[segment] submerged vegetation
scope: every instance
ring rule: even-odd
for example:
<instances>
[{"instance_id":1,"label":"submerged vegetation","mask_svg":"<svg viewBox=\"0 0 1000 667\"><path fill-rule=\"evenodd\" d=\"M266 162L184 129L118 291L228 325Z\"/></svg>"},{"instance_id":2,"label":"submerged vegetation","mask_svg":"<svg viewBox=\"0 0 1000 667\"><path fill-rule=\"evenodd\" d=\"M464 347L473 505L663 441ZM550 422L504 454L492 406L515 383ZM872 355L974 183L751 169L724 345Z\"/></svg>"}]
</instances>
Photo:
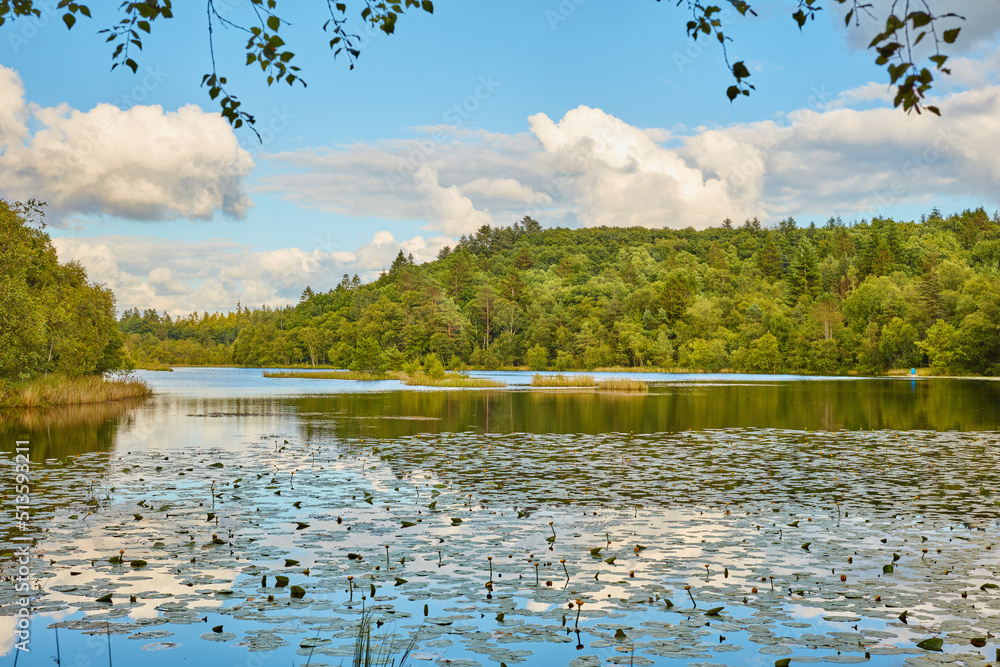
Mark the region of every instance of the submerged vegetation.
<instances>
[{"instance_id":1,"label":"submerged vegetation","mask_svg":"<svg viewBox=\"0 0 1000 667\"><path fill-rule=\"evenodd\" d=\"M996 434L947 431L724 429L668 433L425 432L415 435L343 438L317 431L276 444L271 435L233 447L212 443L188 449L184 455L138 447L127 434L112 451L76 452L38 466L32 483L50 499L31 519L46 528L34 568L49 584L33 593L34 604L60 613L33 631L39 640L57 633L65 654L81 650L92 635L108 640L118 663L138 664L141 653L157 645L182 659L215 641L231 653L271 651L270 664L402 664L407 658L439 665L516 664L786 664L781 660L896 665L942 651L956 665L985 665L992 652L1000 606L993 567L997 541ZM213 419L220 435L314 419L275 422L272 415L205 412L176 419ZM15 613L20 595L11 587L0 590L0 614Z\"/></svg>"}]
</instances>

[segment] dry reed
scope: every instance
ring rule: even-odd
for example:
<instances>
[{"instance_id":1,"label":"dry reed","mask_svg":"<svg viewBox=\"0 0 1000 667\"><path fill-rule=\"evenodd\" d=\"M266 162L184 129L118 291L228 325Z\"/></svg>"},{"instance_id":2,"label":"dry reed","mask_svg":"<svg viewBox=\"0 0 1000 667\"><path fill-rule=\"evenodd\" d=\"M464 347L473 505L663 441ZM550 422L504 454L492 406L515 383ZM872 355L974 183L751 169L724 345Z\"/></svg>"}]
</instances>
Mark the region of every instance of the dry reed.
<instances>
[{"instance_id":1,"label":"dry reed","mask_svg":"<svg viewBox=\"0 0 1000 667\"><path fill-rule=\"evenodd\" d=\"M60 405L73 405L101 403L148 397L152 394L152 390L148 384L139 379L108 379L98 376L89 376L72 378L53 376L25 381L0 384L0 405L5 407L36 408Z\"/></svg>"},{"instance_id":2,"label":"dry reed","mask_svg":"<svg viewBox=\"0 0 1000 667\"><path fill-rule=\"evenodd\" d=\"M531 387L565 387L563 388L575 387L593 388L595 385L594 377L588 375L572 376L565 376L561 374L553 376L544 376L540 374L535 374L532 378Z\"/></svg>"},{"instance_id":3,"label":"dry reed","mask_svg":"<svg viewBox=\"0 0 1000 667\"><path fill-rule=\"evenodd\" d=\"M601 380L596 383L599 390L623 392L648 392L649 388L648 383L637 380L622 378L613 378L605 380Z\"/></svg>"}]
</instances>

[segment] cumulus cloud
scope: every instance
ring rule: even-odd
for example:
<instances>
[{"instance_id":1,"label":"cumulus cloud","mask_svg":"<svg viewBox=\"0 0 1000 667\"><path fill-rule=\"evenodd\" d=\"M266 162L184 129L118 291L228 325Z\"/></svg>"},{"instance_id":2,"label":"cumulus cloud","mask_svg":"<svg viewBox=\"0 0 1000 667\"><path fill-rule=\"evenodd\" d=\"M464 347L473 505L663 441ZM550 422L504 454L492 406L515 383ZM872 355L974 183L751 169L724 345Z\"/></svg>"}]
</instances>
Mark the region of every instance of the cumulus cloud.
<instances>
[{"instance_id":1,"label":"cumulus cloud","mask_svg":"<svg viewBox=\"0 0 1000 667\"><path fill-rule=\"evenodd\" d=\"M554 170L570 177L569 189L578 207L580 221L589 226L706 227L718 223L727 216L752 212L758 193L753 188L733 187L721 179L707 176L699 167L691 165L673 149L663 147L655 140L666 136L663 131L652 133L634 127L598 109L582 106L566 113L560 122L554 122L544 114L533 115L528 120Z\"/></svg>"},{"instance_id":2,"label":"cumulus cloud","mask_svg":"<svg viewBox=\"0 0 1000 667\"><path fill-rule=\"evenodd\" d=\"M551 196L543 192L537 192L530 187L512 178L478 178L461 186L461 193L465 195L471 195L488 199L546 205L552 202Z\"/></svg>"},{"instance_id":3,"label":"cumulus cloud","mask_svg":"<svg viewBox=\"0 0 1000 667\"><path fill-rule=\"evenodd\" d=\"M413 139L384 141L284 152L263 156L273 171L262 177L254 190L285 198L301 206L357 217L375 217L390 220L426 220L428 229L457 234L466 233L491 220L503 223L524 211L524 191L537 188L541 177L534 162L537 143L527 134L507 135L443 126L419 128ZM475 185L467 192L470 181L478 179L485 181L504 181L508 186L481 193ZM470 165L474 165L475 176L469 179ZM490 214L481 203L488 200Z\"/></svg>"},{"instance_id":4,"label":"cumulus cloud","mask_svg":"<svg viewBox=\"0 0 1000 667\"><path fill-rule=\"evenodd\" d=\"M1000 168L992 147L1000 144L1000 87L988 86L954 92L935 100L945 117L906 115L892 107L885 85L871 83L833 95L817 95L808 109L798 109L768 121L677 131L635 127L603 110L584 106L569 111L558 121L540 113L527 119L530 133L504 134L424 127L424 135L410 140L363 144L276 155L268 158L288 172L264 178L263 188L301 203L351 215L424 220L425 228L453 236L470 233L483 224L509 224L528 213L545 224L671 227L705 227L756 216L769 223L785 216L894 214L894 206L967 197L996 203Z\"/></svg>"},{"instance_id":5,"label":"cumulus cloud","mask_svg":"<svg viewBox=\"0 0 1000 667\"><path fill-rule=\"evenodd\" d=\"M46 108L26 105L20 79L15 72L0 65L0 191L7 197L18 199L34 197L48 201L51 215L57 218L73 213L104 214L139 220L157 220L167 218L211 218L217 211L229 217L242 217L251 204L243 183L253 166L250 154L239 146L230 125L216 113L208 113L190 104L170 113L157 106L134 106L125 110L109 104L100 104L86 112L63 105Z\"/></svg>"},{"instance_id":6,"label":"cumulus cloud","mask_svg":"<svg viewBox=\"0 0 1000 667\"><path fill-rule=\"evenodd\" d=\"M227 311L235 309L238 301L247 306L281 306L295 303L306 286L322 292L336 285L344 274L357 274L365 281L375 279L392 261L401 250L419 263L433 259L442 247L454 243L450 237L437 237L426 240L419 236L397 242L387 230L374 233L372 241L351 252L300 249L296 247L263 250L224 239L201 241L176 241L145 236L55 237L52 241L62 262L77 260L86 268L91 281L102 283L115 292L119 310L152 308L175 315L185 315L195 311Z\"/></svg>"},{"instance_id":7,"label":"cumulus cloud","mask_svg":"<svg viewBox=\"0 0 1000 667\"><path fill-rule=\"evenodd\" d=\"M688 138L682 154L690 161L716 173L734 187L760 187L762 201L774 217L809 211L892 215L894 206L970 195L984 202L998 202L997 188L1000 183L1000 157L992 147L1000 144L1000 86L952 94L939 102L944 118L928 114L903 116L899 110L886 107L865 110L837 109L826 111L800 110L776 122L772 121L745 124L705 131Z\"/></svg>"},{"instance_id":8,"label":"cumulus cloud","mask_svg":"<svg viewBox=\"0 0 1000 667\"><path fill-rule=\"evenodd\" d=\"M452 186L444 187L439 184L437 171L426 165L418 170L414 177L418 190L426 196L425 202L431 218L433 227L449 234L457 235L471 233L483 225L491 225L493 220L488 211L478 210L470 199L462 195L458 187Z\"/></svg>"}]
</instances>

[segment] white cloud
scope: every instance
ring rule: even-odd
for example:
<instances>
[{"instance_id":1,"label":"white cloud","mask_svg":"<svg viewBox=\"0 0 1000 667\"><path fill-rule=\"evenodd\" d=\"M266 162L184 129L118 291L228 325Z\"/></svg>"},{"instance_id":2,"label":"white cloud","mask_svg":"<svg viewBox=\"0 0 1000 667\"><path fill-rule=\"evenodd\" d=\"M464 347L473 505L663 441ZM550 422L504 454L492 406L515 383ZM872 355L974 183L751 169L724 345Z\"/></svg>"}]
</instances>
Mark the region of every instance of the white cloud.
<instances>
[{"instance_id":1,"label":"white cloud","mask_svg":"<svg viewBox=\"0 0 1000 667\"><path fill-rule=\"evenodd\" d=\"M879 108L866 110L838 109L827 111L801 110L788 115L782 122L758 122L705 131L689 138L682 153L690 161L718 174L735 188L760 183L761 201L774 218L806 211L889 215L900 205L966 196L996 203L1000 176L1000 157L992 147L1000 144L1000 86L956 93L938 101L944 117L940 118L929 114L905 116L899 109Z\"/></svg>"},{"instance_id":2,"label":"white cloud","mask_svg":"<svg viewBox=\"0 0 1000 667\"><path fill-rule=\"evenodd\" d=\"M530 187L512 178L478 178L461 186L461 193L465 195L471 195L494 200L505 200L511 202L522 202L528 204L534 204L547 205L552 203L551 195L537 192Z\"/></svg>"},{"instance_id":3,"label":"white cloud","mask_svg":"<svg viewBox=\"0 0 1000 667\"><path fill-rule=\"evenodd\" d=\"M531 134L503 134L424 128L427 139L364 144L271 156L273 162L296 171L264 179L264 187L301 202L351 215L425 220L425 228L455 236L472 232L482 224L510 224L528 213L546 225L705 227L756 216L769 223L785 216L894 214L894 207L966 197L997 203L1000 166L992 148L1000 143L1000 86L953 92L930 102L939 104L945 117L907 115L892 107L885 86L873 82L835 95L816 95L809 109L794 110L775 120L690 130L686 135L655 128L637 128L601 110L583 106L569 111L558 121L540 113L527 119ZM382 258L372 247L369 256Z\"/></svg>"},{"instance_id":4,"label":"white cloud","mask_svg":"<svg viewBox=\"0 0 1000 667\"><path fill-rule=\"evenodd\" d=\"M755 212L754 201L759 193L752 188L732 186L721 179L708 176L700 168L689 163L676 151L659 145L653 137L663 137L663 133L651 133L634 127L598 109L582 106L566 113L558 124L541 113L529 118L529 123L554 171L570 175L569 189L577 207L579 219L587 226L705 227L718 224L723 218Z\"/></svg>"},{"instance_id":5,"label":"white cloud","mask_svg":"<svg viewBox=\"0 0 1000 667\"><path fill-rule=\"evenodd\" d=\"M247 306L281 306L296 303L307 285L320 292L335 287L344 274L358 274L364 280L371 280L389 266L400 250L420 262L433 259L441 248L454 242L450 237L437 237L427 240L419 236L398 242L388 231L375 232L373 241L360 247L354 252L329 252L319 249L308 251L296 247L262 250L223 239L194 242L168 240L148 236L56 237L52 241L62 262L77 260L86 268L91 281L106 284L116 295L119 310L152 308L175 315L186 315L195 311L227 311L235 309L237 301Z\"/></svg>"},{"instance_id":6,"label":"white cloud","mask_svg":"<svg viewBox=\"0 0 1000 667\"><path fill-rule=\"evenodd\" d=\"M439 184L437 171L425 165L418 170L414 177L418 190L426 196L425 202L430 215L429 229L438 229L448 234L458 235L472 233L481 226L494 224L489 212L478 210L470 199L462 195L458 187L454 186L443 187Z\"/></svg>"},{"instance_id":7,"label":"white cloud","mask_svg":"<svg viewBox=\"0 0 1000 667\"><path fill-rule=\"evenodd\" d=\"M86 112L64 106L50 107L26 106L19 77L15 72L0 65L0 194L13 199L36 197L48 202L50 215L57 219L70 213L103 214L141 220L172 218L210 218L217 212L233 217L242 217L251 203L242 183L254 165L248 152L240 148L229 124L217 114L189 105L168 113L158 106L136 106L126 109L103 103Z\"/></svg>"}]
</instances>

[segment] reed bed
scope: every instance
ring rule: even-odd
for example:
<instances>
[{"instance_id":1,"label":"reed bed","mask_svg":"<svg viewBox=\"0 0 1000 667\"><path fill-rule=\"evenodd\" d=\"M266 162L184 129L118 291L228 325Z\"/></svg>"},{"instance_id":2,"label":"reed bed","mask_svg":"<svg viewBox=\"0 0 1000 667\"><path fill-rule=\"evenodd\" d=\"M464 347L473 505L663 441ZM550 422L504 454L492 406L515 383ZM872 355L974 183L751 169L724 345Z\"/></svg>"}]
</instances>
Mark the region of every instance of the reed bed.
<instances>
[{"instance_id":1,"label":"reed bed","mask_svg":"<svg viewBox=\"0 0 1000 667\"><path fill-rule=\"evenodd\" d=\"M531 387L561 387L565 388L576 387L592 388L596 386L594 377L585 375L580 376L548 375L544 376L536 373L532 378Z\"/></svg>"},{"instance_id":2,"label":"reed bed","mask_svg":"<svg viewBox=\"0 0 1000 667\"><path fill-rule=\"evenodd\" d=\"M364 381L373 381L389 379L403 379L403 374L396 372L390 372L379 374L362 371L340 370L310 371L287 370L279 371L263 371L263 376L273 378L327 379L355 380Z\"/></svg>"},{"instance_id":3,"label":"reed bed","mask_svg":"<svg viewBox=\"0 0 1000 667\"><path fill-rule=\"evenodd\" d=\"M412 374L404 377L403 381L406 385L415 386L425 386L455 388L498 388L508 386L504 382L480 378L472 378L456 373L448 373L444 377L436 378L423 373Z\"/></svg>"},{"instance_id":4,"label":"reed bed","mask_svg":"<svg viewBox=\"0 0 1000 667\"><path fill-rule=\"evenodd\" d=\"M132 378L118 379L108 379L98 376L89 376L73 378L51 376L22 382L0 383L0 407L39 408L60 405L75 405L101 403L149 397L152 393L151 387L144 381Z\"/></svg>"},{"instance_id":5,"label":"reed bed","mask_svg":"<svg viewBox=\"0 0 1000 667\"><path fill-rule=\"evenodd\" d=\"M649 388L648 383L637 380L621 378L610 378L612 379L600 380L595 384L599 390L623 392L632 392L643 393L648 392Z\"/></svg>"}]
</instances>

